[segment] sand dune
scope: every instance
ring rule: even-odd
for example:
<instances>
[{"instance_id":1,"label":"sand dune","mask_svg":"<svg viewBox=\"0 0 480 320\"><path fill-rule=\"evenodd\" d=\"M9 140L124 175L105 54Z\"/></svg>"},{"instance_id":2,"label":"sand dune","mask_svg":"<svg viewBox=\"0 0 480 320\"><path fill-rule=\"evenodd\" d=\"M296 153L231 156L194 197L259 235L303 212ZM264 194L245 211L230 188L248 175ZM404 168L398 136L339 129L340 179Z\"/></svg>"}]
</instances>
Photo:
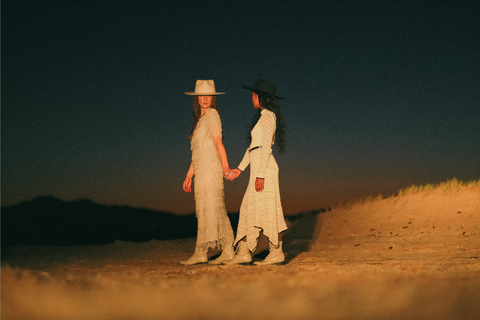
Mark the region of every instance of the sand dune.
<instances>
[{"instance_id":1,"label":"sand dune","mask_svg":"<svg viewBox=\"0 0 480 320\"><path fill-rule=\"evenodd\" d=\"M288 224L290 228L284 239L288 262L284 265L260 267L256 266L199 265L186 267L179 265L178 261L187 258L193 250L195 239L152 241L141 243L121 242L97 246L49 247L16 246L4 249L2 253L1 319L274 319L480 319L480 188L463 186L455 190L438 189L433 192L422 192L348 206L321 213L315 212L300 215ZM262 259L265 255L266 242L263 238L254 258Z\"/></svg>"}]
</instances>

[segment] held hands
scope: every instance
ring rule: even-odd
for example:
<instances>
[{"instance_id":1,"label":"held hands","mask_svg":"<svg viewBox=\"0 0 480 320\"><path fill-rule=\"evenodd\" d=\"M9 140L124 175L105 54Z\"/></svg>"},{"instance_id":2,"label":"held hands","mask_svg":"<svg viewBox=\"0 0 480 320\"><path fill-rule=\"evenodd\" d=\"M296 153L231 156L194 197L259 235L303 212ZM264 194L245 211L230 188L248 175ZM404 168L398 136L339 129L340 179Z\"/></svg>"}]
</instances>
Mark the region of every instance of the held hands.
<instances>
[{"instance_id":1,"label":"held hands","mask_svg":"<svg viewBox=\"0 0 480 320\"><path fill-rule=\"evenodd\" d=\"M235 180L235 179L243 172L238 169L232 169L234 170L230 170L229 174L228 172L229 177L227 179L231 181Z\"/></svg>"},{"instance_id":2,"label":"held hands","mask_svg":"<svg viewBox=\"0 0 480 320\"><path fill-rule=\"evenodd\" d=\"M228 167L224 168L223 167L224 174L224 178L227 180L233 181L235 179L234 177L233 170L232 170Z\"/></svg>"},{"instance_id":3,"label":"held hands","mask_svg":"<svg viewBox=\"0 0 480 320\"><path fill-rule=\"evenodd\" d=\"M236 179L242 172L242 171L237 168L225 173L225 178L228 180L232 181ZM255 188L257 192L260 192L264 190L264 183L265 179L263 178L256 178L255 183Z\"/></svg>"}]
</instances>

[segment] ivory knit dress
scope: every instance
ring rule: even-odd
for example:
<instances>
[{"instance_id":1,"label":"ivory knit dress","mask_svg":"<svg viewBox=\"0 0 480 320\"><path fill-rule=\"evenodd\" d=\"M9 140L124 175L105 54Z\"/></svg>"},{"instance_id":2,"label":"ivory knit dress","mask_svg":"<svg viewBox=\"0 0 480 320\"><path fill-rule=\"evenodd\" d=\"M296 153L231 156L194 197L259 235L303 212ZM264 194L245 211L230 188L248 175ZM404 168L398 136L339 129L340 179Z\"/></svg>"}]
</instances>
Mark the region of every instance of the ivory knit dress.
<instances>
[{"instance_id":1,"label":"ivory knit dress","mask_svg":"<svg viewBox=\"0 0 480 320\"><path fill-rule=\"evenodd\" d=\"M199 120L191 140L192 160L194 171L194 192L196 208L196 214L198 225L197 234L196 251L207 252L209 248L213 248L228 245L232 245L234 238L232 227L225 208L223 170L220 158L212 137L217 135L222 137L222 126L219 114L216 109L209 109Z\"/></svg>"},{"instance_id":2,"label":"ivory knit dress","mask_svg":"<svg viewBox=\"0 0 480 320\"><path fill-rule=\"evenodd\" d=\"M238 168L243 171L250 163L250 174L249 183L241 205L239 221L235 243L237 243L246 236L247 238L247 246L252 253L255 250L260 232L262 229L264 234L274 246L278 246L278 234L283 231L287 230L282 208L279 187L279 171L278 166L272 152L272 146L274 142L276 123L276 117L274 113L264 108L261 112L261 116L251 132L252 137L252 141L244 156ZM264 178L264 190L260 192L255 191L255 181L257 177Z\"/></svg>"}]
</instances>

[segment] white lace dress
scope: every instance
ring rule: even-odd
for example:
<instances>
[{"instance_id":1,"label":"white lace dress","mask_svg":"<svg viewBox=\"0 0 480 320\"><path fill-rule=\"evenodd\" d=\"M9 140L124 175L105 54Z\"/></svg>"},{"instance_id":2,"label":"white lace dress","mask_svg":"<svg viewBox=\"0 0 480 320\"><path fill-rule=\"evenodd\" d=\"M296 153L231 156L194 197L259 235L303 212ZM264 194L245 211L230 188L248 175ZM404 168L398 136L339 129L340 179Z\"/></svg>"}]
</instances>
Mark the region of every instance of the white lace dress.
<instances>
[{"instance_id":1,"label":"white lace dress","mask_svg":"<svg viewBox=\"0 0 480 320\"><path fill-rule=\"evenodd\" d=\"M251 132L252 136L252 142L247 150L243 159L238 167L243 172L250 163L250 174L249 183L241 205L239 221L235 244L246 236L249 250L253 252L257 246L257 242L261 229L273 245L278 246L278 234L283 231L287 230L282 208L279 187L279 170L275 159L272 153L276 124L276 117L274 113L266 109L263 109L259 120ZM260 192L255 191L255 181L257 177L264 178L264 190ZM260 147L253 150L251 150L256 147Z\"/></svg>"},{"instance_id":2,"label":"white lace dress","mask_svg":"<svg viewBox=\"0 0 480 320\"><path fill-rule=\"evenodd\" d=\"M219 114L216 109L209 109L199 120L191 140L192 160L194 171L194 190L196 209L196 214L198 225L196 249L205 252L210 248L218 247L233 243L234 237L232 227L226 211L224 195L224 189L223 170L219 155L214 143L212 137L217 135L222 136L222 126Z\"/></svg>"}]
</instances>

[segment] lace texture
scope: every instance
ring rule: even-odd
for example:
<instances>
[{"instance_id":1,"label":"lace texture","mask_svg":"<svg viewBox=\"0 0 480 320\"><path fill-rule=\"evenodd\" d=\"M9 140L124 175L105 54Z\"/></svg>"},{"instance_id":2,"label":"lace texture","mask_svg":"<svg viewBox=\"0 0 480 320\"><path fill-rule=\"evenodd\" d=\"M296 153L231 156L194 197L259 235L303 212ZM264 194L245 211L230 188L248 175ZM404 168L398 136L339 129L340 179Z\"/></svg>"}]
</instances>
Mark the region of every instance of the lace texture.
<instances>
[{"instance_id":1,"label":"lace texture","mask_svg":"<svg viewBox=\"0 0 480 320\"><path fill-rule=\"evenodd\" d=\"M287 229L281 204L278 175L279 171L278 166L272 152L272 146L274 139L276 124L275 116L273 112L264 109L260 118L256 125L252 130L252 143L249 149L255 146L261 140L262 147L249 152L248 149L238 169L243 170L249 165L251 170L248 186L241 205L239 222L235 244L247 235L247 245L250 251L254 251L257 245L257 240L262 229L264 234L276 248L278 245L278 234ZM264 190L260 192L255 191L255 181L257 177L264 178Z\"/></svg>"},{"instance_id":2,"label":"lace texture","mask_svg":"<svg viewBox=\"0 0 480 320\"><path fill-rule=\"evenodd\" d=\"M220 118L218 112L214 109L210 109L200 118L191 141L192 157L192 161L194 169L194 190L196 210L196 215L198 223L196 251L206 252L210 248L221 247L233 243L234 238L231 224L225 206L223 172L221 162L216 148L213 141L212 136L217 135L221 136L222 132L222 127Z\"/></svg>"}]
</instances>

